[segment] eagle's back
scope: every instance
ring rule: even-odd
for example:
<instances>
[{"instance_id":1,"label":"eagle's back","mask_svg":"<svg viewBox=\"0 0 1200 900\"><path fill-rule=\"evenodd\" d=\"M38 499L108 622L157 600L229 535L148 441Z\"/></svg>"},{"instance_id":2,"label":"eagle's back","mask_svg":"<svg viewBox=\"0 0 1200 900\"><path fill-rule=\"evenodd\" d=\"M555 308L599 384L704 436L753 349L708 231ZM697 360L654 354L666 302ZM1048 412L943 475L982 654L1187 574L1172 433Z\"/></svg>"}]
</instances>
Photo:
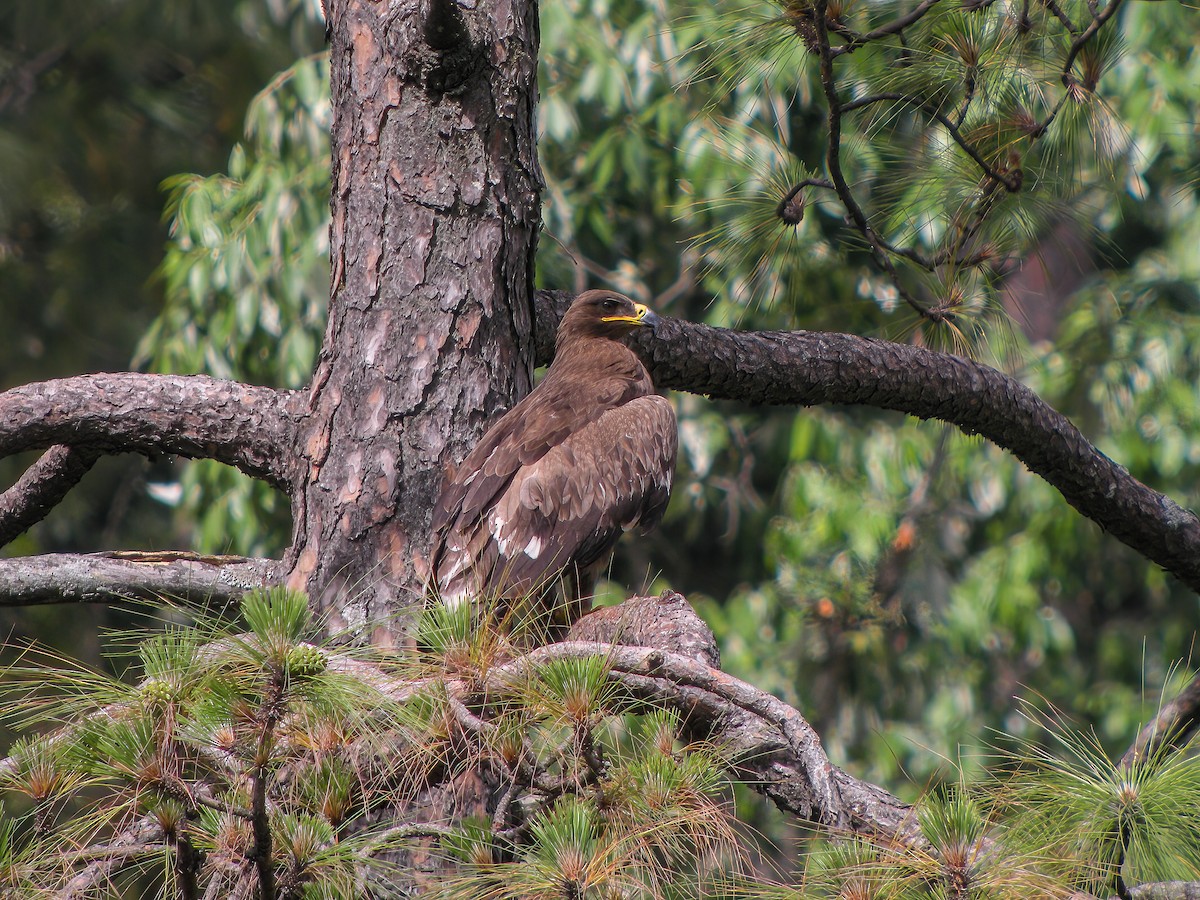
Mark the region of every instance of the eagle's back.
<instances>
[{"instance_id":1,"label":"eagle's back","mask_svg":"<svg viewBox=\"0 0 1200 900\"><path fill-rule=\"evenodd\" d=\"M511 600L547 586L566 569L584 570L604 558L624 530L639 525L648 530L660 519L669 495L676 451L676 420L669 401L653 393L653 385L641 361L625 346L613 341L594 341L585 354L560 354L538 387L498 420L447 481L434 511L433 571L439 596L450 604L482 593Z\"/></svg>"}]
</instances>

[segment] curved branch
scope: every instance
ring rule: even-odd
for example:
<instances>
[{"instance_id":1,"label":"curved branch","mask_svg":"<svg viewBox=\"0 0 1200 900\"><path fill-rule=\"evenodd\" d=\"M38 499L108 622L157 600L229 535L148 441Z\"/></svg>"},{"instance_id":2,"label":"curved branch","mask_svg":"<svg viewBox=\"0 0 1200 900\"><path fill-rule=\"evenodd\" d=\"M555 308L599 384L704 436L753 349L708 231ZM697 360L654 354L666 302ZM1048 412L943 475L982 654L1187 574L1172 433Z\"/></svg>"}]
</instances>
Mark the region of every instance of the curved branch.
<instances>
[{"instance_id":1,"label":"curved branch","mask_svg":"<svg viewBox=\"0 0 1200 900\"><path fill-rule=\"evenodd\" d=\"M0 394L0 456L61 444L107 453L171 454L218 460L286 491L291 479L289 464L296 433L295 393L199 376L180 376L122 373L80 376L22 386Z\"/></svg>"},{"instance_id":2,"label":"curved branch","mask_svg":"<svg viewBox=\"0 0 1200 900\"><path fill-rule=\"evenodd\" d=\"M1200 727L1200 674L1197 674L1174 698L1163 706L1153 720L1144 726L1121 760L1122 767L1129 768L1146 759L1155 757L1169 747L1182 747L1190 741Z\"/></svg>"},{"instance_id":3,"label":"curved branch","mask_svg":"<svg viewBox=\"0 0 1200 900\"><path fill-rule=\"evenodd\" d=\"M782 809L809 821L840 831L917 843L922 839L911 808L879 787L857 779L833 765L825 754L818 736L797 710L759 689L684 655L660 649L574 641L567 641L542 647L487 673L486 684L497 691L526 681L533 669L559 659L599 656L605 658L611 676L636 698L680 711L693 735L717 743L731 760L733 768L747 785L765 794Z\"/></svg>"},{"instance_id":4,"label":"curved branch","mask_svg":"<svg viewBox=\"0 0 1200 900\"><path fill-rule=\"evenodd\" d=\"M831 49L831 55L836 56L851 53L865 45L886 36L898 34L921 19L940 0L923 0L915 8L905 15L897 18L865 34L853 36L847 44Z\"/></svg>"},{"instance_id":5,"label":"curved branch","mask_svg":"<svg viewBox=\"0 0 1200 900\"><path fill-rule=\"evenodd\" d=\"M1147 487L1093 446L1072 423L1019 381L983 364L937 351L844 334L821 332L739 332L664 317L652 334L638 332L632 340L659 387L756 404L811 406L822 404L863 405L946 422L969 434L978 434L1009 451L1060 492L1072 507L1194 590L1200 592L1200 518L1162 494ZM538 365L547 364L554 353L550 336L570 299L566 291L539 291L537 297Z\"/></svg>"},{"instance_id":6,"label":"curved branch","mask_svg":"<svg viewBox=\"0 0 1200 900\"><path fill-rule=\"evenodd\" d=\"M280 583L283 575L279 561L226 556L208 556L178 552L143 553L137 552L108 552L91 554L56 554L0 560L0 606L21 606L60 603L108 603L121 598L158 602L166 598L192 603L201 602L220 604L235 602L246 590Z\"/></svg>"},{"instance_id":7,"label":"curved branch","mask_svg":"<svg viewBox=\"0 0 1200 900\"><path fill-rule=\"evenodd\" d=\"M12 487L0 495L0 547L4 546L45 517L92 467L101 454L97 450L77 448L65 445L56 445L47 450L22 476Z\"/></svg>"},{"instance_id":8,"label":"curved branch","mask_svg":"<svg viewBox=\"0 0 1200 900\"><path fill-rule=\"evenodd\" d=\"M1070 87L1073 82L1071 70L1077 57L1084 47L1097 32L1120 8L1122 0L1110 0L1109 4L1102 12L1095 14L1093 20L1083 32L1077 35L1072 44L1062 68L1062 80L1065 86Z\"/></svg>"},{"instance_id":9,"label":"curved branch","mask_svg":"<svg viewBox=\"0 0 1200 900\"><path fill-rule=\"evenodd\" d=\"M844 103L840 108L843 113L854 111L879 102L901 102L920 109L944 127L958 146L971 158L982 171L985 177L1003 185L1008 192L1014 193L1020 190L1022 180L1010 174L1002 173L986 161L975 146L966 139L959 127L934 104L923 98L899 92L881 92Z\"/></svg>"},{"instance_id":10,"label":"curved branch","mask_svg":"<svg viewBox=\"0 0 1200 900\"><path fill-rule=\"evenodd\" d=\"M1060 492L1068 503L1108 532L1194 589L1200 592L1200 517L1142 484L1096 448L1068 420L1020 382L983 364L932 350L843 334L814 332L738 332L665 318L652 335L637 334L635 345L646 361L658 386L751 403L796 405L853 404L900 411L920 418L944 420L969 434L980 434L1011 453Z\"/></svg>"}]
</instances>

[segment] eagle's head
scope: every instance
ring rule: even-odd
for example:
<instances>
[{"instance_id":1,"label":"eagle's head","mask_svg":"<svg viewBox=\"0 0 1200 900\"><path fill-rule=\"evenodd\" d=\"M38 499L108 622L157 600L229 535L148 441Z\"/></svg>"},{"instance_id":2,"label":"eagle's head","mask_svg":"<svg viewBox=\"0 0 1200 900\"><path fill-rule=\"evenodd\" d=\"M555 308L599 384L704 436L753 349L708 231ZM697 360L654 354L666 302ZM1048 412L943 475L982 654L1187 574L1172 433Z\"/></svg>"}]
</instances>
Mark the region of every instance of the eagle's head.
<instances>
[{"instance_id":1,"label":"eagle's head","mask_svg":"<svg viewBox=\"0 0 1200 900\"><path fill-rule=\"evenodd\" d=\"M613 291L605 290L590 290L578 295L564 316L559 328L557 342L560 347L567 340L586 338L618 338L639 327L652 326L660 320L649 308Z\"/></svg>"}]
</instances>

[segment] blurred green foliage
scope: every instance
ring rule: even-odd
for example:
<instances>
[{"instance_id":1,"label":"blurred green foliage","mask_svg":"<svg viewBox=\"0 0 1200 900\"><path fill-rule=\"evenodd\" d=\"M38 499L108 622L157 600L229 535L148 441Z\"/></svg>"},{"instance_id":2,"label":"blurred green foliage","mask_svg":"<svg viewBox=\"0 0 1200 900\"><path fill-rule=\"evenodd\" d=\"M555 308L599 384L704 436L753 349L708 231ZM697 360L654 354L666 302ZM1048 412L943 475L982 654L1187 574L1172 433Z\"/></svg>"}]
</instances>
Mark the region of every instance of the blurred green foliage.
<instances>
[{"instance_id":1,"label":"blurred green foliage","mask_svg":"<svg viewBox=\"0 0 1200 900\"><path fill-rule=\"evenodd\" d=\"M227 172L208 176L178 175L163 181L172 236L159 270L165 291L165 307L140 344L139 358L162 372L199 372L272 386L300 388L310 375L324 325L329 276L328 254L329 134L330 117L328 57L325 53L303 58L278 75L249 103L244 139L231 151ZM206 551L278 556L287 544L289 514L287 497L212 460L188 464L181 477L181 501L194 524L196 543Z\"/></svg>"},{"instance_id":2,"label":"blurred green foliage","mask_svg":"<svg viewBox=\"0 0 1200 900\"><path fill-rule=\"evenodd\" d=\"M186 171L214 172L225 165L234 142L240 137L248 103L276 73L323 43L317 0L236 0L94 3L89 0L9 0L0 6L0 323L0 388L77 373L128 369L139 340L162 310L166 280L156 276L167 235L160 182ZM8 554L124 548L162 549L189 544L192 525L148 493L158 484L160 497L171 501L177 476L173 462L128 456L104 459L51 516L3 551ZM91 607L70 610L50 608L0 612L0 625L14 637L35 636L97 658L96 631L115 620L111 609ZM0 462L0 483L7 487L35 457L29 454Z\"/></svg>"}]
</instances>

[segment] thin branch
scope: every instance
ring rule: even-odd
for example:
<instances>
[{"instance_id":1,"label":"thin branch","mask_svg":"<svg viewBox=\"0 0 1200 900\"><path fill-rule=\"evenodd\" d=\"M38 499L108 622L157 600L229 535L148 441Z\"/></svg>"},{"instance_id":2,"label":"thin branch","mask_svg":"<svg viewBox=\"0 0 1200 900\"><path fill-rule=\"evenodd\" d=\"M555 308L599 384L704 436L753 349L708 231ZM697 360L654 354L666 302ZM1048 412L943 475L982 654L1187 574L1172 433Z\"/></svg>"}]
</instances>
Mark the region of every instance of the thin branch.
<instances>
[{"instance_id":1,"label":"thin branch","mask_svg":"<svg viewBox=\"0 0 1200 900\"><path fill-rule=\"evenodd\" d=\"M1085 46L1098 31L1118 10L1122 4L1122 0L1111 0L1106 8L1098 14L1094 16L1092 21L1085 30L1076 37L1072 44L1062 70L1062 79L1065 86L1070 87L1074 80L1071 72L1075 59Z\"/></svg>"},{"instance_id":2,"label":"thin branch","mask_svg":"<svg viewBox=\"0 0 1200 900\"><path fill-rule=\"evenodd\" d=\"M91 554L53 554L0 560L0 607L69 603L111 603L120 598L156 602L169 599L190 603L228 604L236 601L247 590L279 584L284 576L277 560L205 555L182 552L126 552L114 551Z\"/></svg>"},{"instance_id":3,"label":"thin branch","mask_svg":"<svg viewBox=\"0 0 1200 900\"><path fill-rule=\"evenodd\" d=\"M963 98L953 120L956 128L961 129L971 106L974 100L977 87L977 80L975 67L971 66L966 73L966 85Z\"/></svg>"},{"instance_id":4,"label":"thin branch","mask_svg":"<svg viewBox=\"0 0 1200 900\"><path fill-rule=\"evenodd\" d=\"M1002 173L989 164L974 146L962 134L959 128L944 114L926 99L897 92L886 92L868 96L846 103L842 107L842 112L849 112L878 102L889 101L902 102L919 108L944 127L959 146L979 167L987 177L1003 185L1010 193L1020 190L1021 182L1009 174Z\"/></svg>"},{"instance_id":5,"label":"thin branch","mask_svg":"<svg viewBox=\"0 0 1200 900\"><path fill-rule=\"evenodd\" d=\"M136 452L148 455L169 454L218 460L286 491L292 478L289 461L294 448L300 394L199 376L177 376L124 373L81 376L21 386L0 394L0 456L62 444L105 453Z\"/></svg>"},{"instance_id":6,"label":"thin branch","mask_svg":"<svg viewBox=\"0 0 1200 900\"><path fill-rule=\"evenodd\" d=\"M873 41L886 36L900 33L905 29L917 22L937 4L940 0L923 0L911 12L863 35L854 37L849 43L837 48L832 48L830 52L834 56L850 53ZM823 15L823 11L819 11L819 15Z\"/></svg>"},{"instance_id":7,"label":"thin branch","mask_svg":"<svg viewBox=\"0 0 1200 900\"><path fill-rule=\"evenodd\" d=\"M1066 14L1055 0L1041 0L1046 9L1060 21L1070 34L1077 35L1080 29Z\"/></svg>"},{"instance_id":8,"label":"thin branch","mask_svg":"<svg viewBox=\"0 0 1200 900\"><path fill-rule=\"evenodd\" d=\"M905 288L889 255L890 246L874 230L853 194L842 171L840 154L843 105L838 94L836 81L833 71L833 53L830 45L826 19L828 0L815 0L815 19L820 66L820 78L828 107L828 137L826 164L834 189L856 228L871 247L877 262L891 280L902 300L924 319L934 318Z\"/></svg>"},{"instance_id":9,"label":"thin branch","mask_svg":"<svg viewBox=\"0 0 1200 900\"><path fill-rule=\"evenodd\" d=\"M1036 125L1029 133L1031 142L1041 138L1047 131L1069 99L1070 95L1069 91L1063 94L1048 114L1046 118Z\"/></svg>"},{"instance_id":10,"label":"thin branch","mask_svg":"<svg viewBox=\"0 0 1200 900\"><path fill-rule=\"evenodd\" d=\"M286 709L285 693L286 687L282 675L277 674L272 680L269 690L260 707L258 716L260 731L254 757L254 764L250 772L251 816L250 821L254 839L252 860L257 871L261 900L276 900L276 887L270 814L267 797L271 771L270 764L276 729Z\"/></svg>"},{"instance_id":11,"label":"thin branch","mask_svg":"<svg viewBox=\"0 0 1200 900\"><path fill-rule=\"evenodd\" d=\"M4 546L45 517L66 495L92 467L101 454L97 450L58 445L50 448L29 468L13 486L0 495L0 547Z\"/></svg>"}]
</instances>

